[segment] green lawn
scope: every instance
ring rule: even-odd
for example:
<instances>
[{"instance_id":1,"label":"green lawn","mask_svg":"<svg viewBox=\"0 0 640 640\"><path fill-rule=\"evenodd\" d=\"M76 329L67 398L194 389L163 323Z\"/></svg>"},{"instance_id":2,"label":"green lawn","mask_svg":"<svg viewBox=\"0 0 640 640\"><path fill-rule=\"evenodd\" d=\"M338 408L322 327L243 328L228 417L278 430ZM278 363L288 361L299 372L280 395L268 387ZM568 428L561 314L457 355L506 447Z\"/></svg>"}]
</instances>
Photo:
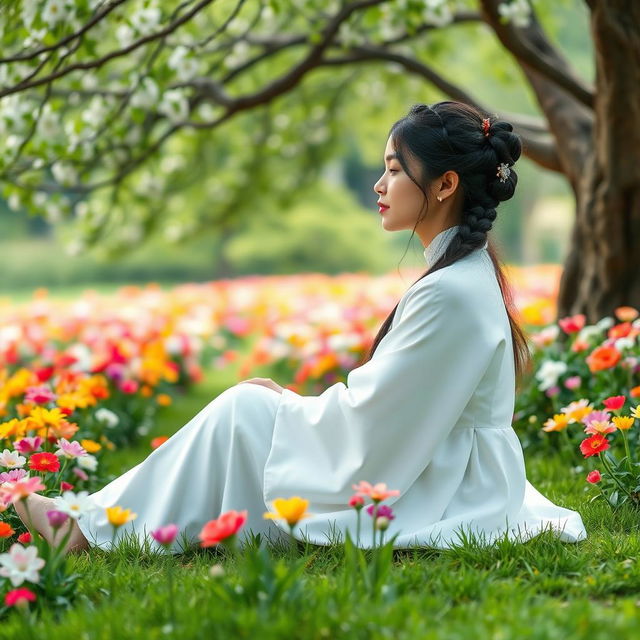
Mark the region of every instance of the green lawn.
<instances>
[{"instance_id":1,"label":"green lawn","mask_svg":"<svg viewBox=\"0 0 640 640\"><path fill-rule=\"evenodd\" d=\"M583 473L573 474L557 458L527 456L528 479L552 500L581 512L590 537L579 544L562 543L549 533L522 544L501 544L489 549L468 547L451 550L397 550L388 580L376 599L366 594L360 586L349 588L342 547L297 547L306 561L301 588L277 600L266 585L257 603L244 598L234 560L215 550L197 550L168 560L125 545L111 555L98 550L72 559L74 569L82 575L76 606L57 620L49 613L30 623L14 612L0 627L0 638L94 639L205 638L437 638L449 639L584 638L589 640L638 637L638 614L640 587L638 513L627 507L614 514L607 506L588 502ZM153 434L172 433L235 380L212 374L200 387L165 410ZM165 572L168 562L174 563L176 626L170 627ZM125 469L144 457L148 452L148 438L138 447L113 457ZM236 585L237 601L226 603L215 586L225 581ZM210 565L220 562L226 567L226 576L214 577L209 574ZM273 554L289 564L286 548L275 548ZM113 571L116 588L112 598L109 593Z\"/></svg>"}]
</instances>

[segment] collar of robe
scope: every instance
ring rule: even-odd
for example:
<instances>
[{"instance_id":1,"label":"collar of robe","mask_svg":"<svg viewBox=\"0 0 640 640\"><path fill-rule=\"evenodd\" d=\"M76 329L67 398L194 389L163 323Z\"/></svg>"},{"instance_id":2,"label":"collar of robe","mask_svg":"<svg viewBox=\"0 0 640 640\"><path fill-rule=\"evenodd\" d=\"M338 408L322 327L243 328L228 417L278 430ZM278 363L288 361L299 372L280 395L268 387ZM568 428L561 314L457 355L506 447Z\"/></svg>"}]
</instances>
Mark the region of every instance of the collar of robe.
<instances>
[{"instance_id":1,"label":"collar of robe","mask_svg":"<svg viewBox=\"0 0 640 640\"><path fill-rule=\"evenodd\" d=\"M423 253L428 269L442 256L449 243L457 233L460 225L455 225L438 233L424 250ZM483 249L488 246L488 240L484 245Z\"/></svg>"}]
</instances>

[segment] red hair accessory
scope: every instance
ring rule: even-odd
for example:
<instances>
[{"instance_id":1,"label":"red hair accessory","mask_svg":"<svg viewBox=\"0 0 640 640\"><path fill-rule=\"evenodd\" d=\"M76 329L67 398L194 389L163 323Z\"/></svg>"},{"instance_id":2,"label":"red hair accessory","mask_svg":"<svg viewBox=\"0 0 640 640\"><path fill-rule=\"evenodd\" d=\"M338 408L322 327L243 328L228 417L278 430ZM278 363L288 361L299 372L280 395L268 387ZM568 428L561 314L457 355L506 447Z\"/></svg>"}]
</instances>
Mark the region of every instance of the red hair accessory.
<instances>
[{"instance_id":1,"label":"red hair accessory","mask_svg":"<svg viewBox=\"0 0 640 640\"><path fill-rule=\"evenodd\" d=\"M490 122L490 118L484 118L482 124L484 135L487 136L489 135Z\"/></svg>"}]
</instances>

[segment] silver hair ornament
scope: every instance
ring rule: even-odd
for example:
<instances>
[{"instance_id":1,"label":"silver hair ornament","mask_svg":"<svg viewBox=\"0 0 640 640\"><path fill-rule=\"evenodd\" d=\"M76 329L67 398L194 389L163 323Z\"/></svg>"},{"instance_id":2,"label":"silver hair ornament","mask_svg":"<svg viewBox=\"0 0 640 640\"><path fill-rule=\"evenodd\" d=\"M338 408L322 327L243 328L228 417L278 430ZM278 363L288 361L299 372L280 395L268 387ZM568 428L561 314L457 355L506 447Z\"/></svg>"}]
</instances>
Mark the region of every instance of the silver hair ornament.
<instances>
[{"instance_id":1,"label":"silver hair ornament","mask_svg":"<svg viewBox=\"0 0 640 640\"><path fill-rule=\"evenodd\" d=\"M500 179L500 182L505 182L509 176L511 172L509 168L509 165L505 163L501 163L498 167L498 170L496 174Z\"/></svg>"}]
</instances>

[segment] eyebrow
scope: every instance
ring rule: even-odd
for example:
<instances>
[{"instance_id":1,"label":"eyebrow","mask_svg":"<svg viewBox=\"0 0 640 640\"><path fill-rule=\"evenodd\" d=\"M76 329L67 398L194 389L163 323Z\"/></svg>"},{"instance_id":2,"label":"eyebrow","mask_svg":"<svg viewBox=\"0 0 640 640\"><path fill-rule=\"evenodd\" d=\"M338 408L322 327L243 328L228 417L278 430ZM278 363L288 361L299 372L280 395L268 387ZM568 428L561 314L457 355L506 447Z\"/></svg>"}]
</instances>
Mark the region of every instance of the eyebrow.
<instances>
[{"instance_id":1,"label":"eyebrow","mask_svg":"<svg viewBox=\"0 0 640 640\"><path fill-rule=\"evenodd\" d=\"M386 161L390 161L390 160L398 158L396 157L398 156L394 153L390 153L392 154L387 154L385 158Z\"/></svg>"}]
</instances>

